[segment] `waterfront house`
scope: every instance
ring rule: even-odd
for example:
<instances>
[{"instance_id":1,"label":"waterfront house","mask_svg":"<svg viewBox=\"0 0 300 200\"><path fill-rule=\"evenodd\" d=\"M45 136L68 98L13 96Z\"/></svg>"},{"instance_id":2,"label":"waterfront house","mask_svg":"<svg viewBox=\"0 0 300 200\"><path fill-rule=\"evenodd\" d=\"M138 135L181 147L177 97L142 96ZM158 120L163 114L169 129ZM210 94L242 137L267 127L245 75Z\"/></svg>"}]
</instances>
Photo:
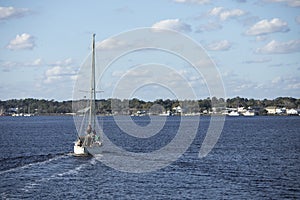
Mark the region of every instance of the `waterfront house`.
<instances>
[{"instance_id":1,"label":"waterfront house","mask_svg":"<svg viewBox=\"0 0 300 200\"><path fill-rule=\"evenodd\" d=\"M298 115L298 111L297 110L292 108L293 109L287 109L286 113L289 115Z\"/></svg>"},{"instance_id":2,"label":"waterfront house","mask_svg":"<svg viewBox=\"0 0 300 200\"><path fill-rule=\"evenodd\" d=\"M269 106L264 109L266 110L268 114L276 114L276 107L274 106Z\"/></svg>"}]
</instances>

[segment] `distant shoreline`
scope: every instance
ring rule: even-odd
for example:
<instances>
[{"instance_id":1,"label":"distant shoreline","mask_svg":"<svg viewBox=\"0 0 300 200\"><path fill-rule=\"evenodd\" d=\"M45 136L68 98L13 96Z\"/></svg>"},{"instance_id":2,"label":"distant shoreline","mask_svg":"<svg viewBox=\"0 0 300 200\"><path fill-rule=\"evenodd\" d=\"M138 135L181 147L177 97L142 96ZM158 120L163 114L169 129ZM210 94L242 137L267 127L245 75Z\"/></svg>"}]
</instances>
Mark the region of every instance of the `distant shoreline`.
<instances>
[{"instance_id":1,"label":"distant shoreline","mask_svg":"<svg viewBox=\"0 0 300 200\"><path fill-rule=\"evenodd\" d=\"M99 114L101 115L95 115L98 117L107 117L124 116L133 117L147 117L151 116L158 117L218 117L223 116L225 117L234 119L235 118L252 118L250 117L241 115L232 117L232 116L225 115L219 114L209 114L191 115L175 115L171 116L157 115L146 115L140 116L122 115L103 115ZM45 114L39 114L28 116L20 116L4 115L0 115L0 117L11 117L15 118L32 117L61 117L59 116L66 117L71 117L78 116L73 114L69 114L61 113L62 114L56 113L47 113ZM281 115L275 114L267 114L263 115L257 115L251 117L296 117L299 116L300 118L300 114L295 115L285 114L279 114Z\"/></svg>"},{"instance_id":2,"label":"distant shoreline","mask_svg":"<svg viewBox=\"0 0 300 200\"><path fill-rule=\"evenodd\" d=\"M96 100L96 114L102 116L129 115L133 116L154 115L168 116L169 115L185 115L190 116L209 115L229 115L233 116L240 115L245 115L249 116L258 115L262 116L265 115L271 116L286 115L300 115L300 100L292 97L280 97L271 100L267 99L260 100L251 98L250 99L239 97L230 98L226 99L213 97L199 100L182 100L158 99L154 101L146 101L135 98L122 100L118 99L100 99ZM0 100L0 115L19 116L31 115L48 116L75 115L76 112L81 112L87 107L88 99L85 99L73 101L60 101L28 98L26 99L14 99L3 101Z\"/></svg>"}]
</instances>

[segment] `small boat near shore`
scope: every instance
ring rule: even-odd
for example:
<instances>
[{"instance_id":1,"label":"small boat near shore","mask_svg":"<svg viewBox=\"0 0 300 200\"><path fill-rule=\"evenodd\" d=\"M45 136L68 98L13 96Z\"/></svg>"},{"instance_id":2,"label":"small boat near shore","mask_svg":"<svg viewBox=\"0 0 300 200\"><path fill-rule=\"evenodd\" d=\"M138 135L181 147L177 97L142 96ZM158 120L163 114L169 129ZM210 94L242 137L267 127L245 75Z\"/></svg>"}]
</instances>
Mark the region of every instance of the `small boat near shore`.
<instances>
[{"instance_id":1,"label":"small boat near shore","mask_svg":"<svg viewBox=\"0 0 300 200\"><path fill-rule=\"evenodd\" d=\"M254 115L256 114L252 111L247 110L247 111L243 113L243 116L250 117L256 116Z\"/></svg>"},{"instance_id":2,"label":"small boat near shore","mask_svg":"<svg viewBox=\"0 0 300 200\"><path fill-rule=\"evenodd\" d=\"M236 111L231 111L228 115L228 116L235 117L239 116L239 113Z\"/></svg>"}]
</instances>

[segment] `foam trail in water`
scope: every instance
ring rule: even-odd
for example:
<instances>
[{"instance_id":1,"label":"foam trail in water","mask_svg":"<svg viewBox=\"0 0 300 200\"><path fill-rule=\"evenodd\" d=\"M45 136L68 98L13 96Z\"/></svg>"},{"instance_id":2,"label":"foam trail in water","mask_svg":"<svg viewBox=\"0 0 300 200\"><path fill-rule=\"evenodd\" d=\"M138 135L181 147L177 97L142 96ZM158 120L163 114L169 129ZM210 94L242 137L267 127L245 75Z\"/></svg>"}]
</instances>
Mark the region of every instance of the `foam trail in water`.
<instances>
[{"instance_id":1,"label":"foam trail in water","mask_svg":"<svg viewBox=\"0 0 300 200\"><path fill-rule=\"evenodd\" d=\"M44 184L49 181L56 179L60 177L66 176L70 176L78 174L79 172L83 170L89 166L93 165L95 164L97 160L94 158L92 158L89 163L84 163L74 168L62 173L58 173L54 174L49 177L45 177L43 178L30 183L23 188L23 189L25 192L29 192L29 190L33 189L38 186L42 184Z\"/></svg>"},{"instance_id":2,"label":"foam trail in water","mask_svg":"<svg viewBox=\"0 0 300 200\"><path fill-rule=\"evenodd\" d=\"M97 161L96 158L93 157L90 161L89 163L85 163L80 165L74 169L69 170L66 172L58 174L56 175L58 176L71 175L76 174L80 171L91 165L95 165L96 161Z\"/></svg>"},{"instance_id":3,"label":"foam trail in water","mask_svg":"<svg viewBox=\"0 0 300 200\"><path fill-rule=\"evenodd\" d=\"M31 163L21 166L17 167L2 171L0 171L0 175L11 172L16 172L16 171L29 168L33 166L43 165L62 158L67 156L70 154L64 154L62 155L56 156L47 160L38 162Z\"/></svg>"}]
</instances>

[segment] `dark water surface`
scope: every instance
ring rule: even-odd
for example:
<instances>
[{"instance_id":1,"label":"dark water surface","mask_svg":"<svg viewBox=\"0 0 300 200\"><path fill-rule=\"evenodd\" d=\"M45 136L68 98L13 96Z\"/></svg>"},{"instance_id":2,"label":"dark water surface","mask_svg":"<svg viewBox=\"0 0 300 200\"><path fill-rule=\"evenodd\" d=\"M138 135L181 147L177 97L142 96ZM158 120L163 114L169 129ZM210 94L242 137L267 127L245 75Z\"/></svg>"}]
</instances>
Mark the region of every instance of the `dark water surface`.
<instances>
[{"instance_id":1,"label":"dark water surface","mask_svg":"<svg viewBox=\"0 0 300 200\"><path fill-rule=\"evenodd\" d=\"M184 155L167 167L154 172L144 173L129 173L121 172L106 166L95 158L81 158L72 156L73 142L76 138L74 122L72 117L0 117L0 199L18 199L22 198L37 199L61 199L65 198L102 199L300 199L300 116L291 117L281 116L279 117L241 117L227 118L221 137L213 150L205 158L199 159L198 153L209 124L209 117L201 117L199 130L193 143ZM159 149L171 141L179 126L180 117L168 117L166 124L160 133L148 139L138 140L121 133L111 117L104 117L104 130L113 132L109 137L115 144L133 152L149 152ZM136 123L145 127L150 120L146 117L135 117Z\"/></svg>"}]
</instances>

